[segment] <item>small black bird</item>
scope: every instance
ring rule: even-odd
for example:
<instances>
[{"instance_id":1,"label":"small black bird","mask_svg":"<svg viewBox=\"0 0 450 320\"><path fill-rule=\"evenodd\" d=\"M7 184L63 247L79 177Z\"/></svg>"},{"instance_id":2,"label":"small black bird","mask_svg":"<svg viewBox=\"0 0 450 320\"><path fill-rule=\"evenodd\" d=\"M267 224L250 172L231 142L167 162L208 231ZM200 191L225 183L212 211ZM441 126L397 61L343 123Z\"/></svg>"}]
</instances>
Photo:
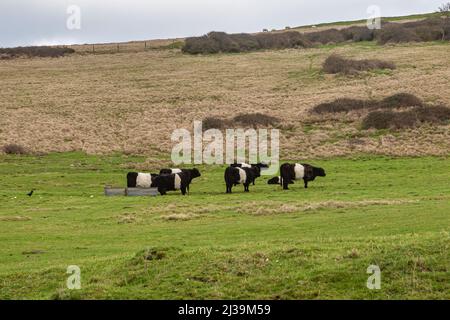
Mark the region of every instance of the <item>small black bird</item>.
<instances>
[{"instance_id":1,"label":"small black bird","mask_svg":"<svg viewBox=\"0 0 450 320\"><path fill-rule=\"evenodd\" d=\"M27 194L30 198L33 194L35 190L34 189L32 190L28 193Z\"/></svg>"}]
</instances>

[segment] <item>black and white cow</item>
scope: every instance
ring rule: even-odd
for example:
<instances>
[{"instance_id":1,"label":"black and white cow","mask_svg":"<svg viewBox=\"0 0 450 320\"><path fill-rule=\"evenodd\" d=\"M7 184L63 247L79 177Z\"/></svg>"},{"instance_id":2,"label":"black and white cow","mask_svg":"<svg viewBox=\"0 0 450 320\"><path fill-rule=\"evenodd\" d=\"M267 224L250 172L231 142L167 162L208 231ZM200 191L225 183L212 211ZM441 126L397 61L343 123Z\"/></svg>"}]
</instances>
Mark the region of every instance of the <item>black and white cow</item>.
<instances>
[{"instance_id":1,"label":"black and white cow","mask_svg":"<svg viewBox=\"0 0 450 320\"><path fill-rule=\"evenodd\" d=\"M314 181L317 176L322 177L326 176L325 170L322 168L314 167L308 164L293 164L285 163L280 168L280 184L282 185L284 190L288 190L288 186L291 181L303 179L305 188L308 188L308 181Z\"/></svg>"},{"instance_id":2,"label":"black and white cow","mask_svg":"<svg viewBox=\"0 0 450 320\"><path fill-rule=\"evenodd\" d=\"M250 168L244 167L242 168L229 166L225 171L224 175L226 186L226 193L232 193L232 187L238 184L244 184L244 192L249 192L249 187L250 183L254 182L256 178L260 177L260 168L255 166Z\"/></svg>"},{"instance_id":3,"label":"black and white cow","mask_svg":"<svg viewBox=\"0 0 450 320\"><path fill-rule=\"evenodd\" d=\"M154 182L155 178L159 176L156 174L145 173L129 172L127 175L127 187L130 188L148 188L155 187Z\"/></svg>"},{"instance_id":4,"label":"black and white cow","mask_svg":"<svg viewBox=\"0 0 450 320\"><path fill-rule=\"evenodd\" d=\"M274 177L268 180L268 184L271 185L279 185L281 180L281 176L276 176L278 177ZM289 184L294 184L294 181L290 180L292 181L289 181Z\"/></svg>"},{"instance_id":5,"label":"black and white cow","mask_svg":"<svg viewBox=\"0 0 450 320\"><path fill-rule=\"evenodd\" d=\"M160 171L160 175L164 175L173 174L183 173L186 174L189 181L189 182L187 189L188 193L189 191L189 185L191 184L192 180L201 176L201 175L198 169L194 168L192 169L161 169Z\"/></svg>"},{"instance_id":6,"label":"black and white cow","mask_svg":"<svg viewBox=\"0 0 450 320\"><path fill-rule=\"evenodd\" d=\"M190 179L189 175L183 172L179 172L181 173L167 174L157 176L154 180L154 185L158 188L158 192L162 195L166 195L167 191L174 191L181 190L182 195L186 195L190 183Z\"/></svg>"},{"instance_id":7,"label":"black and white cow","mask_svg":"<svg viewBox=\"0 0 450 320\"><path fill-rule=\"evenodd\" d=\"M259 169L264 168L269 168L269 166L267 164L263 163L254 164L240 163L235 163L230 165L231 167L240 168L247 168L258 167ZM254 181L253 179L252 184L255 185L255 180Z\"/></svg>"}]
</instances>

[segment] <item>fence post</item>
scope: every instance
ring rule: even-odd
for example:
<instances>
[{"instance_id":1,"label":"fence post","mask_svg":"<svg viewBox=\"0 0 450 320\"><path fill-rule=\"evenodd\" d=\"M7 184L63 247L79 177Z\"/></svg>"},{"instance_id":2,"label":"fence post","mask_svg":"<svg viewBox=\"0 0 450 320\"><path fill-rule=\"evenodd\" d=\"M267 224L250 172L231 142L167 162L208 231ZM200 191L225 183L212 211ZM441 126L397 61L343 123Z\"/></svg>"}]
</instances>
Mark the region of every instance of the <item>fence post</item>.
<instances>
[{"instance_id":1,"label":"fence post","mask_svg":"<svg viewBox=\"0 0 450 320\"><path fill-rule=\"evenodd\" d=\"M92 48L92 52L95 53L95 46L93 43Z\"/></svg>"},{"instance_id":2,"label":"fence post","mask_svg":"<svg viewBox=\"0 0 450 320\"><path fill-rule=\"evenodd\" d=\"M117 52L121 51L119 49L119 42L117 45Z\"/></svg>"}]
</instances>

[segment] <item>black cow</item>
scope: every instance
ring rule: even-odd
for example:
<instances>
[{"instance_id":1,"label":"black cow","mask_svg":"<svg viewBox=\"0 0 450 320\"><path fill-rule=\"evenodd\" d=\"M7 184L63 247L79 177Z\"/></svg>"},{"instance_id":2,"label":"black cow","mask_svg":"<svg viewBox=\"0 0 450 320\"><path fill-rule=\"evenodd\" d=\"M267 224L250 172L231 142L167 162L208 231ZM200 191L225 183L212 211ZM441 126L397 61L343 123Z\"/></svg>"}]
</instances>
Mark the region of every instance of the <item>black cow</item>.
<instances>
[{"instance_id":1,"label":"black cow","mask_svg":"<svg viewBox=\"0 0 450 320\"><path fill-rule=\"evenodd\" d=\"M154 182L155 178L159 176L156 174L145 173L129 172L127 175L127 187L130 188L148 188L155 187Z\"/></svg>"},{"instance_id":2,"label":"black cow","mask_svg":"<svg viewBox=\"0 0 450 320\"><path fill-rule=\"evenodd\" d=\"M258 167L259 169L264 168L269 168L269 166L267 164L263 163L254 164L240 163L235 163L230 165L231 167L240 168L247 168ZM255 185L255 180L254 181L253 179L252 184Z\"/></svg>"},{"instance_id":3,"label":"black cow","mask_svg":"<svg viewBox=\"0 0 450 320\"><path fill-rule=\"evenodd\" d=\"M249 192L249 186L256 178L260 177L260 168L255 166L248 168L244 167L242 168L229 166L225 171L224 175L226 186L226 193L232 193L232 187L238 184L244 184L244 192Z\"/></svg>"},{"instance_id":4,"label":"black cow","mask_svg":"<svg viewBox=\"0 0 450 320\"><path fill-rule=\"evenodd\" d=\"M303 179L305 188L308 188L308 181L314 181L317 176L324 177L326 176L325 170L322 168L314 167L308 164L293 164L285 163L280 168L280 174L281 176L280 183L283 187L284 190L288 190L288 186L291 181Z\"/></svg>"},{"instance_id":5,"label":"black cow","mask_svg":"<svg viewBox=\"0 0 450 320\"><path fill-rule=\"evenodd\" d=\"M281 177L279 176L275 177L274 177L268 180L268 184L271 185L278 185L282 182L279 181L281 181ZM294 181L290 180L292 181L289 181L289 184L294 184Z\"/></svg>"},{"instance_id":6,"label":"black cow","mask_svg":"<svg viewBox=\"0 0 450 320\"><path fill-rule=\"evenodd\" d=\"M201 175L198 169L194 168L192 169L161 169L160 171L160 175L174 174L179 173L184 173L187 175L189 182L187 189L188 193L189 191L189 186L192 182L192 180L201 176Z\"/></svg>"},{"instance_id":7,"label":"black cow","mask_svg":"<svg viewBox=\"0 0 450 320\"><path fill-rule=\"evenodd\" d=\"M179 173L160 175L154 179L154 185L158 188L158 192L162 195L166 195L167 191L174 191L181 190L182 195L186 195L186 193L189 187L190 181L190 176L186 173L183 172Z\"/></svg>"}]
</instances>

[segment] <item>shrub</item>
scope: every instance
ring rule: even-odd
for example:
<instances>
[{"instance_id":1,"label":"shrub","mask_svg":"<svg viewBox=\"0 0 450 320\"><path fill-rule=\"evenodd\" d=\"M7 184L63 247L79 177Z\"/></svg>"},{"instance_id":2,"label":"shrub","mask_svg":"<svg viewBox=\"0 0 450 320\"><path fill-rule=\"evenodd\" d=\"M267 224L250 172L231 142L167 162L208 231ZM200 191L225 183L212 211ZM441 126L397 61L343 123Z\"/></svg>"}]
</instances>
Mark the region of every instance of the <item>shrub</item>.
<instances>
[{"instance_id":1,"label":"shrub","mask_svg":"<svg viewBox=\"0 0 450 320\"><path fill-rule=\"evenodd\" d=\"M205 118L202 123L203 126L202 127L204 131L211 129L223 129L227 127L229 123L227 120L215 117L207 117L209 118Z\"/></svg>"},{"instance_id":2,"label":"shrub","mask_svg":"<svg viewBox=\"0 0 450 320\"><path fill-rule=\"evenodd\" d=\"M13 58L10 54L2 53L0 53L0 60L8 60Z\"/></svg>"},{"instance_id":3,"label":"shrub","mask_svg":"<svg viewBox=\"0 0 450 320\"><path fill-rule=\"evenodd\" d=\"M425 122L439 124L443 124L447 123L450 119L450 108L442 105L436 106L424 106L415 108L414 111L416 113L417 117L421 122Z\"/></svg>"},{"instance_id":4,"label":"shrub","mask_svg":"<svg viewBox=\"0 0 450 320\"><path fill-rule=\"evenodd\" d=\"M374 30L372 30L366 27L362 27L354 26L355 27L351 27L344 29L341 31L345 39L345 40L349 40L354 42L367 41L372 41L374 38Z\"/></svg>"},{"instance_id":5,"label":"shrub","mask_svg":"<svg viewBox=\"0 0 450 320\"><path fill-rule=\"evenodd\" d=\"M412 128L420 125L423 123L444 124L450 120L450 108L443 106L418 106L406 111L397 111L397 112L389 110L381 111L376 111L369 113L363 121L362 126L363 129L375 128L376 129L395 129Z\"/></svg>"},{"instance_id":6,"label":"shrub","mask_svg":"<svg viewBox=\"0 0 450 320\"><path fill-rule=\"evenodd\" d=\"M216 53L220 52L220 48L216 42L212 39L205 35L206 36L198 37L191 37L186 39L184 45L182 49L183 52L193 54L209 54Z\"/></svg>"},{"instance_id":7,"label":"shrub","mask_svg":"<svg viewBox=\"0 0 450 320\"><path fill-rule=\"evenodd\" d=\"M320 104L314 107L311 111L319 114L328 113L350 112L349 111L368 109L368 110L381 109L390 109L410 107L416 107L424 105L421 99L411 94L405 93L400 93L388 97L380 101L351 99L345 98L340 98L330 102Z\"/></svg>"},{"instance_id":8,"label":"shrub","mask_svg":"<svg viewBox=\"0 0 450 320\"><path fill-rule=\"evenodd\" d=\"M20 155L27 154L28 152L23 146L15 144L6 144L8 145L4 145L2 149L4 153L9 154L13 154Z\"/></svg>"},{"instance_id":9,"label":"shrub","mask_svg":"<svg viewBox=\"0 0 450 320\"><path fill-rule=\"evenodd\" d=\"M239 124L253 126L255 127L258 126L267 126L276 125L280 121L278 118L271 116L259 113L252 113L250 114L241 114L236 116L231 120L234 122L241 123Z\"/></svg>"},{"instance_id":10,"label":"shrub","mask_svg":"<svg viewBox=\"0 0 450 320\"><path fill-rule=\"evenodd\" d=\"M233 34L232 37L235 42L239 44L240 51L252 51L260 49L260 45L256 37L252 35L243 33L239 33L241 34Z\"/></svg>"},{"instance_id":11,"label":"shrub","mask_svg":"<svg viewBox=\"0 0 450 320\"><path fill-rule=\"evenodd\" d=\"M364 100L352 99L344 98L340 98L331 102L325 103L320 104L314 107L312 111L319 114L327 113L331 113L348 112L354 110L366 109L372 106L373 102Z\"/></svg>"},{"instance_id":12,"label":"shrub","mask_svg":"<svg viewBox=\"0 0 450 320\"><path fill-rule=\"evenodd\" d=\"M290 31L291 32L275 33L267 33L257 34L255 37L258 42L261 49L277 49L290 48L301 47L305 48L311 46L311 44L303 35L298 32Z\"/></svg>"},{"instance_id":13,"label":"shrub","mask_svg":"<svg viewBox=\"0 0 450 320\"><path fill-rule=\"evenodd\" d=\"M327 30L320 31L316 32L308 33L307 32L306 37L310 42L315 43L325 44L334 43L338 43L345 42L346 40L344 33L336 29L329 29Z\"/></svg>"},{"instance_id":14,"label":"shrub","mask_svg":"<svg viewBox=\"0 0 450 320\"><path fill-rule=\"evenodd\" d=\"M211 32L207 35L202 37L195 37L186 39L185 44L182 50L184 53L198 54L216 53L221 52L232 53L259 50L260 49L277 49L301 47L310 47L311 43L301 34L294 31L278 33L262 33L255 35L242 33L238 34L227 34L223 32Z\"/></svg>"},{"instance_id":15,"label":"shrub","mask_svg":"<svg viewBox=\"0 0 450 320\"><path fill-rule=\"evenodd\" d=\"M407 107L422 106L423 104L422 100L415 96L411 94L405 93L399 93L386 98L379 102L378 107L381 108L398 108Z\"/></svg>"},{"instance_id":16,"label":"shrub","mask_svg":"<svg viewBox=\"0 0 450 320\"><path fill-rule=\"evenodd\" d=\"M240 48L239 44L230 36L224 32L210 32L207 36L216 43L219 49L219 52L221 52L236 53L241 51Z\"/></svg>"},{"instance_id":17,"label":"shrub","mask_svg":"<svg viewBox=\"0 0 450 320\"><path fill-rule=\"evenodd\" d=\"M373 128L378 129L392 129L409 128L414 126L416 122L416 119L412 113L408 112L395 112L388 110L384 111L374 111L368 114L365 118L362 123L362 128L365 129Z\"/></svg>"},{"instance_id":18,"label":"shrub","mask_svg":"<svg viewBox=\"0 0 450 320\"><path fill-rule=\"evenodd\" d=\"M0 48L0 55L7 55L13 58L22 56L27 57L59 57L76 52L73 48L61 47L37 46L31 46L29 47L3 48Z\"/></svg>"},{"instance_id":19,"label":"shrub","mask_svg":"<svg viewBox=\"0 0 450 320\"><path fill-rule=\"evenodd\" d=\"M413 29L409 29L399 24L389 24L382 29L377 31L376 36L379 44L395 43L406 42L417 42L421 40L420 38Z\"/></svg>"},{"instance_id":20,"label":"shrub","mask_svg":"<svg viewBox=\"0 0 450 320\"><path fill-rule=\"evenodd\" d=\"M429 41L442 40L450 40L450 19L445 19L438 17L404 23L384 23L383 29L374 31L366 27L358 26L349 27L341 30L331 29L303 34L295 31L279 32L273 33L265 32L254 35L250 34L227 34L223 32L213 32L201 37L194 37L186 39L182 51L186 53L197 54L201 53L203 54L223 52L239 52L252 51L262 49L278 49L302 47L305 48L311 47L316 43L322 44L339 43L347 41L357 42L360 41L371 41L376 40L380 44L407 42Z\"/></svg>"},{"instance_id":21,"label":"shrub","mask_svg":"<svg viewBox=\"0 0 450 320\"><path fill-rule=\"evenodd\" d=\"M375 59L369 60L356 60L346 59L337 55L333 55L326 59L323 65L323 69L325 73L335 74L337 73L352 74L356 73L360 71L367 71L375 69L394 69L397 67L393 63L385 61Z\"/></svg>"}]
</instances>

